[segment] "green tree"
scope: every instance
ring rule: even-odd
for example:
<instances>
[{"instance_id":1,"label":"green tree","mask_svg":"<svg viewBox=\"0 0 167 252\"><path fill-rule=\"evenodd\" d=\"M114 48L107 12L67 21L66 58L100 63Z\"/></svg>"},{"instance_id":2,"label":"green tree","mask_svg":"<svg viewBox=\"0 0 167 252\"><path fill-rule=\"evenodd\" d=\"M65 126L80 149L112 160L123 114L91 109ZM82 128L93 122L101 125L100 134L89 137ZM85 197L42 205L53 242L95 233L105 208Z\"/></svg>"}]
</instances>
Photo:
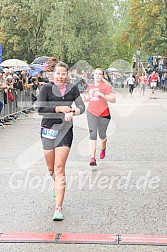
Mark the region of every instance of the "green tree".
<instances>
[{"instance_id":1,"label":"green tree","mask_svg":"<svg viewBox=\"0 0 167 252\"><path fill-rule=\"evenodd\" d=\"M165 16L166 8L165 10L166 5L165 0L149 0L145 1L137 0L131 0L130 3L131 3L130 10L130 26L129 35L134 44L135 44L136 48L141 48L149 54L154 52L158 50L159 53L164 54L166 49L166 40L162 32L162 29L164 32L166 25Z\"/></svg>"},{"instance_id":2,"label":"green tree","mask_svg":"<svg viewBox=\"0 0 167 252\"><path fill-rule=\"evenodd\" d=\"M132 49L129 46L129 42L124 40L124 29L127 25L128 1L114 0L96 0L92 1L86 0L81 1L79 0L55 0L43 0L42 3L38 0L8 0L0 9L1 20L0 23L0 31L3 35L3 44L6 58L16 57L22 59L26 59L29 63L36 57L42 55L53 55L58 57L68 63L73 64L81 59L86 61L95 67L100 66L107 67L113 60L121 58L128 59Z\"/></svg>"},{"instance_id":3,"label":"green tree","mask_svg":"<svg viewBox=\"0 0 167 252\"><path fill-rule=\"evenodd\" d=\"M132 57L132 55L134 50L134 46L130 39L129 38L127 31L129 30L129 11L130 5L128 0L123 1L121 0L115 0L114 5L114 16L112 20L113 24L111 25L110 26L110 32L112 39L113 47L114 45L112 58L114 61L120 59L128 61L130 64Z\"/></svg>"},{"instance_id":4,"label":"green tree","mask_svg":"<svg viewBox=\"0 0 167 252\"><path fill-rule=\"evenodd\" d=\"M105 64L106 59L107 55L107 48L110 46L108 33L107 18L102 3L98 0L93 1L85 0L82 1L78 0L64 1L55 1L55 8L51 11L47 26L46 33L46 37L45 48L48 48L50 52L59 56L59 58L64 60L72 64L82 59L87 61L91 64L96 65L98 64L101 65Z\"/></svg>"},{"instance_id":5,"label":"green tree","mask_svg":"<svg viewBox=\"0 0 167 252\"><path fill-rule=\"evenodd\" d=\"M26 59L30 62L37 56L44 53L43 44L44 39L45 41L44 34L45 30L44 29L45 24L47 21L47 16L49 15L51 6L52 6L53 2L52 0L43 0L42 5L40 0L24 0L18 1L8 0L7 3L2 6L0 11L1 17L0 30L4 35L5 39L3 43L5 57L8 58L14 57L22 59Z\"/></svg>"},{"instance_id":6,"label":"green tree","mask_svg":"<svg viewBox=\"0 0 167 252\"><path fill-rule=\"evenodd\" d=\"M87 0L43 0L42 2L38 0L9 0L0 5L0 40L4 49L5 58L9 58L14 57L26 60L30 62L36 57L41 55L56 56L72 65L81 59L86 61L94 67L98 66L107 67L114 61L118 59L123 59L130 62L133 55L137 48L141 48L144 51L149 54L157 51L162 54L166 53L167 27L167 4L166 0L98 0L91 1Z\"/></svg>"}]
</instances>

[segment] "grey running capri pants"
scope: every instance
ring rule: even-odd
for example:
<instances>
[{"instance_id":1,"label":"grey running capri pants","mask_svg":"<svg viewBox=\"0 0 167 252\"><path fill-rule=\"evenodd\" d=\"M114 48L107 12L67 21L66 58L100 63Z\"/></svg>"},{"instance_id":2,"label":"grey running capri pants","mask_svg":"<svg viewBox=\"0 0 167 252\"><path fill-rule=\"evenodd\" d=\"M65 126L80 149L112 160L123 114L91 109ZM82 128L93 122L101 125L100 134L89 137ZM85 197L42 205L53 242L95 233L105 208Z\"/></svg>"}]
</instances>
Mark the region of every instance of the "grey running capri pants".
<instances>
[{"instance_id":1,"label":"grey running capri pants","mask_svg":"<svg viewBox=\"0 0 167 252\"><path fill-rule=\"evenodd\" d=\"M87 112L87 116L88 126L90 134L89 139L92 140L97 140L97 132L98 132L100 139L105 139L106 137L106 133L108 125L110 121L111 117L110 115L103 117L94 116L93 114L88 111Z\"/></svg>"}]
</instances>

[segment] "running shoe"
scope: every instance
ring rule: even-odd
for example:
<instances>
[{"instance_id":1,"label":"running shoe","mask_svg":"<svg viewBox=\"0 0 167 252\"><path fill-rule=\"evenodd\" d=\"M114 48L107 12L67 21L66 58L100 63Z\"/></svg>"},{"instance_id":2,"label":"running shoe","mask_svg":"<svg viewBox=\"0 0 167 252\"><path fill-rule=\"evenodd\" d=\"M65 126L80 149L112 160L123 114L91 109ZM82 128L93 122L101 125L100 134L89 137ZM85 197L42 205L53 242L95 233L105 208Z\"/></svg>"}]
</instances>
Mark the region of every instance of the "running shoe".
<instances>
[{"instance_id":1,"label":"running shoe","mask_svg":"<svg viewBox=\"0 0 167 252\"><path fill-rule=\"evenodd\" d=\"M60 207L55 207L55 211L53 216L53 220L56 221L62 221L64 218L62 212L62 208Z\"/></svg>"},{"instance_id":2,"label":"running shoe","mask_svg":"<svg viewBox=\"0 0 167 252\"><path fill-rule=\"evenodd\" d=\"M90 166L96 166L97 165L96 160L95 158L91 158L90 161Z\"/></svg>"},{"instance_id":3,"label":"running shoe","mask_svg":"<svg viewBox=\"0 0 167 252\"><path fill-rule=\"evenodd\" d=\"M56 197L55 191L53 186L52 191L53 192L51 192L53 197Z\"/></svg>"},{"instance_id":4,"label":"running shoe","mask_svg":"<svg viewBox=\"0 0 167 252\"><path fill-rule=\"evenodd\" d=\"M105 150L101 150L100 153L100 159L104 159L105 157Z\"/></svg>"}]
</instances>

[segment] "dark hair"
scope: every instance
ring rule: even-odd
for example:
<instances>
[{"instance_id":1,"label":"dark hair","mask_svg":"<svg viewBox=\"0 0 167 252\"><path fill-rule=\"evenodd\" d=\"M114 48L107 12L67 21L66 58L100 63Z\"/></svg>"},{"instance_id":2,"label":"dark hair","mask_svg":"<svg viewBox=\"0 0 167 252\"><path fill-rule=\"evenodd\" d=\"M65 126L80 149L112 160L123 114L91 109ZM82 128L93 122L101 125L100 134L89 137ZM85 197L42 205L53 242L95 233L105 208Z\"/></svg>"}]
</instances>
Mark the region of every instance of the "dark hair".
<instances>
[{"instance_id":1,"label":"dark hair","mask_svg":"<svg viewBox=\"0 0 167 252\"><path fill-rule=\"evenodd\" d=\"M62 67L66 68L66 69L68 73L69 67L66 63L62 62L58 62L55 67L55 71L57 67Z\"/></svg>"},{"instance_id":2,"label":"dark hair","mask_svg":"<svg viewBox=\"0 0 167 252\"><path fill-rule=\"evenodd\" d=\"M34 77L33 76L31 80L32 82L38 80Z\"/></svg>"},{"instance_id":3,"label":"dark hair","mask_svg":"<svg viewBox=\"0 0 167 252\"><path fill-rule=\"evenodd\" d=\"M47 65L45 69L46 72L53 72L55 68L56 64L60 61L55 57L49 57L46 63L47 63Z\"/></svg>"}]
</instances>

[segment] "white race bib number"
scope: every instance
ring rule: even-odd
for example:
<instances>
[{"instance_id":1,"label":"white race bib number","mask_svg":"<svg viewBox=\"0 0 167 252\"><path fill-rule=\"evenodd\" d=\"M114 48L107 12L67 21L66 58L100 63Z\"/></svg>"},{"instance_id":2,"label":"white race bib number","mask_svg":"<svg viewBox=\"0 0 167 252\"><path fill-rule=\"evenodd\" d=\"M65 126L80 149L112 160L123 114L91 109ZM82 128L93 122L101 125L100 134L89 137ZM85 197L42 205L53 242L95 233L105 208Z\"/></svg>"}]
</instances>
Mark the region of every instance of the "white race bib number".
<instances>
[{"instance_id":1,"label":"white race bib number","mask_svg":"<svg viewBox=\"0 0 167 252\"><path fill-rule=\"evenodd\" d=\"M58 130L49 129L45 128L42 128L42 137L49 139L56 139L56 138L58 134Z\"/></svg>"}]
</instances>

